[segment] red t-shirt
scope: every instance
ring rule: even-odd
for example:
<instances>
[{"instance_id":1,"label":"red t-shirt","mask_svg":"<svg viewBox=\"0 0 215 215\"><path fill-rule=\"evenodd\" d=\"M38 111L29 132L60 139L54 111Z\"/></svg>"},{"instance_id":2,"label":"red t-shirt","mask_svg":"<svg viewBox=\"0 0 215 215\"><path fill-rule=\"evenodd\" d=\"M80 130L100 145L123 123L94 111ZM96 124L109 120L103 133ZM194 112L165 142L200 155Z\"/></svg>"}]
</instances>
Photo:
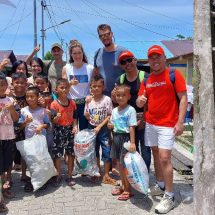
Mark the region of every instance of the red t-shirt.
<instances>
[{"instance_id":1,"label":"red t-shirt","mask_svg":"<svg viewBox=\"0 0 215 215\"><path fill-rule=\"evenodd\" d=\"M64 126L68 126L72 125L72 124L74 120L73 115L77 108L75 102L73 100L69 100L69 104L66 106L64 106L61 104L56 100L51 103L51 110L57 111L55 112L57 113L61 113L61 116L57 122L57 125Z\"/></svg>"},{"instance_id":2,"label":"red t-shirt","mask_svg":"<svg viewBox=\"0 0 215 215\"><path fill-rule=\"evenodd\" d=\"M147 80L146 87L144 85L144 80L141 84L140 89L138 95L143 95L145 91L148 102L148 110L146 113L146 122L147 122L153 125L159 126L170 127L174 127L178 120L179 111L178 108L178 104L176 96L175 91L178 93L186 91L186 84L184 78L178 70L175 70L175 81L174 86L170 79L169 68L166 68L166 70L160 74L156 75L152 73Z\"/></svg>"}]
</instances>

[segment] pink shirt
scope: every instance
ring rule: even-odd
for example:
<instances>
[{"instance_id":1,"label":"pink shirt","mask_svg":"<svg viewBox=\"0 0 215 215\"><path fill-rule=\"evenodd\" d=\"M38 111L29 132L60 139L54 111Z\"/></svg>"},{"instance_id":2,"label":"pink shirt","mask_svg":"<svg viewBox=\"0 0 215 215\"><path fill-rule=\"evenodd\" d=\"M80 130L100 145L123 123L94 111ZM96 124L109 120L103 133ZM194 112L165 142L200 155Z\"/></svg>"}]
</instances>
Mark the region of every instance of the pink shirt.
<instances>
[{"instance_id":1,"label":"pink shirt","mask_svg":"<svg viewBox=\"0 0 215 215\"><path fill-rule=\"evenodd\" d=\"M5 105L13 102L14 101L13 98L7 97L7 96L4 98L0 98L0 140L8 140L15 139L15 134L14 130L13 121L10 113L5 107Z\"/></svg>"}]
</instances>

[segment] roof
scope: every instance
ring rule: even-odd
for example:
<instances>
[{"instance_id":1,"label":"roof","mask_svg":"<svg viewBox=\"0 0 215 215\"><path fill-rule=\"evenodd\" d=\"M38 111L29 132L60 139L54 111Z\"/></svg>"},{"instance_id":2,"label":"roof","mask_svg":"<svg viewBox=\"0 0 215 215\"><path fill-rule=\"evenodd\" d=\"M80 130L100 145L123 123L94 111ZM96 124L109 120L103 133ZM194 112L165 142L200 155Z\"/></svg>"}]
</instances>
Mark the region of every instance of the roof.
<instances>
[{"instance_id":1,"label":"roof","mask_svg":"<svg viewBox=\"0 0 215 215\"><path fill-rule=\"evenodd\" d=\"M16 55L16 59L19 60L26 61L26 60L28 56L29 55Z\"/></svg>"},{"instance_id":2,"label":"roof","mask_svg":"<svg viewBox=\"0 0 215 215\"><path fill-rule=\"evenodd\" d=\"M16 58L12 50L0 50L0 62L4 61L3 60L3 59L8 58L10 59L11 64L16 61Z\"/></svg>"},{"instance_id":3,"label":"roof","mask_svg":"<svg viewBox=\"0 0 215 215\"><path fill-rule=\"evenodd\" d=\"M164 46L173 54L173 57L175 57L191 53L193 52L193 40L169 40L167 41L161 41Z\"/></svg>"}]
</instances>

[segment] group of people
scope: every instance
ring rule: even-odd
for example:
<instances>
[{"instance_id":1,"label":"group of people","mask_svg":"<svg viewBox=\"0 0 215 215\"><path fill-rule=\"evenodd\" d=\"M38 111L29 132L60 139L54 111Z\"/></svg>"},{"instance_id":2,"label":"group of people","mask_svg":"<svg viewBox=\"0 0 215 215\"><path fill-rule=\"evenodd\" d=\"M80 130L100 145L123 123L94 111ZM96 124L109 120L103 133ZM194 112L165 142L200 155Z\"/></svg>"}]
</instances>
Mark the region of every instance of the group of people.
<instances>
[{"instance_id":1,"label":"group of people","mask_svg":"<svg viewBox=\"0 0 215 215\"><path fill-rule=\"evenodd\" d=\"M127 200L133 196L130 186L125 174L124 156L126 152L123 146L123 142L130 142L129 152L140 151L149 172L150 171L151 157L151 150L153 154L156 180L156 185L150 188L149 195L164 195L161 201L155 208L156 213L168 213L175 205L173 186L173 168L171 162L171 153L176 135L183 133L183 125L187 107L186 83L183 77L179 71L170 69L166 65L166 57L162 47L155 45L149 48L147 55L151 73L147 74L137 69L137 60L132 52L115 44L113 40L113 33L109 24L102 24L97 27L98 37L104 46L95 52L94 65L89 64L82 45L78 40L70 40L69 50L70 58L68 63L62 60L63 52L61 45L57 43L53 44L51 51L54 61L44 61L34 56L40 49L38 45L25 61L18 61L13 64L11 77L6 77L4 73L0 72L0 213L8 210L3 199L14 197L9 188L13 185L11 171L14 162L16 168L21 167L21 181L25 182L25 192L33 191L30 177L26 175L26 166L25 161L21 159L20 153L16 150L15 143L38 134L45 134L47 141L48 148L58 174L50 180L53 186L59 186L62 180L61 171L61 159L63 155L67 166L67 175L65 179L69 186L75 186L75 181L72 175L75 155L73 147L75 134L82 129L93 129L97 133L95 150L98 165L100 168L100 147L102 151L101 159L104 163L104 174L102 179L103 183L115 185L111 193L119 200ZM118 169L121 181L120 185L108 174L111 170L116 174ZM0 65L0 70L8 63L5 59ZM97 176L90 178L94 182L100 180ZM31 76L29 75L27 64L31 66Z\"/></svg>"}]
</instances>

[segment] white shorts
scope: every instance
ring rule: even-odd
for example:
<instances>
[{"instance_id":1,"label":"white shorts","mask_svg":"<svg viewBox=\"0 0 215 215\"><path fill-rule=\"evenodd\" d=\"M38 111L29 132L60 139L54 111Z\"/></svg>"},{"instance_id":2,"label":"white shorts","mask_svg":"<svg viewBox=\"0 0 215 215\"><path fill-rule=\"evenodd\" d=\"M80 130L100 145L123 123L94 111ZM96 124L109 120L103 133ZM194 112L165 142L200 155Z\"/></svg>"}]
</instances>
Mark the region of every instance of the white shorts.
<instances>
[{"instance_id":1,"label":"white shorts","mask_svg":"<svg viewBox=\"0 0 215 215\"><path fill-rule=\"evenodd\" d=\"M148 123L146 123L145 132L145 145L150 147L157 146L158 148L172 150L174 142L175 142L174 128L158 126L152 125Z\"/></svg>"}]
</instances>

